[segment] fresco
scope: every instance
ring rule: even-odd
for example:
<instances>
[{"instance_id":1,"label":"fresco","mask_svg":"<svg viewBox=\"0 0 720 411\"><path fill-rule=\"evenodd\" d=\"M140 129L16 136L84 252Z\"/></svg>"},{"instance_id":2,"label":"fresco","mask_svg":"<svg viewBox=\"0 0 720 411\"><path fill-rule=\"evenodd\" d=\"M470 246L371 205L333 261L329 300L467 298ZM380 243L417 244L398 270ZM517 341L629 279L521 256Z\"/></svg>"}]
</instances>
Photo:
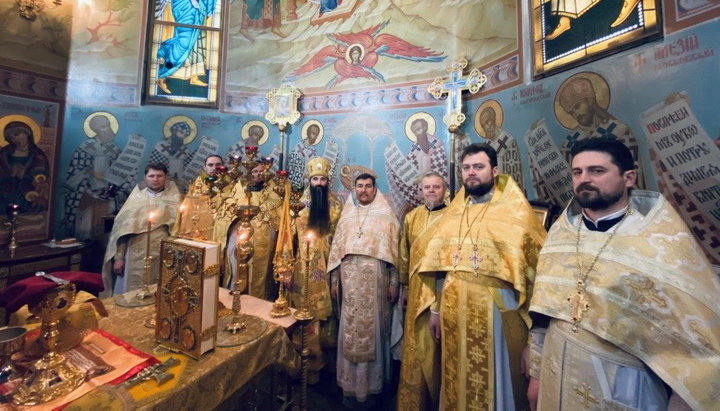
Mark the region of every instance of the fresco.
<instances>
[{"instance_id":1,"label":"fresco","mask_svg":"<svg viewBox=\"0 0 720 411\"><path fill-rule=\"evenodd\" d=\"M41 11L37 17L31 20L21 17L18 4L14 1L2 1L0 5L0 62L5 66L21 70L58 77L66 77L68 61L70 50L70 31L73 14L72 4L65 3L59 6L52 4Z\"/></svg>"},{"instance_id":2,"label":"fresco","mask_svg":"<svg viewBox=\"0 0 720 411\"><path fill-rule=\"evenodd\" d=\"M257 92L277 86L280 79L289 79L306 94L317 91L401 83L431 78L444 69L443 58L463 54L476 65L488 65L494 61L518 52L518 5L512 2L440 1L399 0L395 1L365 0L341 2L309 2L268 0L264 2L252 2L258 10L262 4L272 2L260 11L254 10L243 1L231 4L229 33L227 87L229 91Z\"/></svg>"}]
</instances>

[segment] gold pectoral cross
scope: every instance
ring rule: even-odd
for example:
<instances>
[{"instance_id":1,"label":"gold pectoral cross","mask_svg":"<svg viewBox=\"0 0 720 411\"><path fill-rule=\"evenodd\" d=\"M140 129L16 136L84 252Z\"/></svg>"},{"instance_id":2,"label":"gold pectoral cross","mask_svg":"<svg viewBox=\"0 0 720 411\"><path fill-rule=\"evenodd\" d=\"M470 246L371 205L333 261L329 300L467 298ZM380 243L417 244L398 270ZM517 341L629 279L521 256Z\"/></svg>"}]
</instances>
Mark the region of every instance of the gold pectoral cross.
<instances>
[{"instance_id":1,"label":"gold pectoral cross","mask_svg":"<svg viewBox=\"0 0 720 411\"><path fill-rule=\"evenodd\" d=\"M453 270L454 271L455 271L461 260L461 247L458 247L454 253L452 254Z\"/></svg>"},{"instance_id":2,"label":"gold pectoral cross","mask_svg":"<svg viewBox=\"0 0 720 411\"><path fill-rule=\"evenodd\" d=\"M566 299L570 305L570 312L573 324L573 331L577 333L577 327L586 312L589 310L590 306L589 302L583 289L578 291Z\"/></svg>"}]
</instances>

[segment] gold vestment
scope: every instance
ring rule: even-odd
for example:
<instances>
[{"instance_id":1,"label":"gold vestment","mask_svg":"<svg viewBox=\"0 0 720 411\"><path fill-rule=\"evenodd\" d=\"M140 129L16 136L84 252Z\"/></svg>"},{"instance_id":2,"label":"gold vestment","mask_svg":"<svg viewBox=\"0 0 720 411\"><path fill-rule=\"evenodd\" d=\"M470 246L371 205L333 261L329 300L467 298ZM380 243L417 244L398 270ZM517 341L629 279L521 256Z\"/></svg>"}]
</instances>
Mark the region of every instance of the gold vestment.
<instances>
[{"instance_id":1,"label":"gold vestment","mask_svg":"<svg viewBox=\"0 0 720 411\"><path fill-rule=\"evenodd\" d=\"M587 268L593 258L598 259L585 281L585 293L588 305L577 325L579 338L588 333L596 342L585 336L583 343L593 347L604 344L635 358L646 366L694 409L717 409L720 390L720 282L693 236L672 206L657 193L633 189L630 200L632 210L639 218L629 218L619 226L614 236L600 252L613 229L608 232L582 231L578 249L577 230L579 207L573 202L551 229L546 243L541 252L530 310L551 317L550 338L554 323L572 323L569 297L577 292L578 262ZM609 402L598 392L594 369L575 371L575 383L584 397L594 398L593 407L604 408ZM552 362L542 357L540 386L540 405L556 403L563 400L552 393L552 385L559 384L566 378L564 370L554 370L556 375L544 382L545 370ZM571 391L562 395L582 395Z\"/></svg>"},{"instance_id":2,"label":"gold vestment","mask_svg":"<svg viewBox=\"0 0 720 411\"><path fill-rule=\"evenodd\" d=\"M432 225L442 220L444 209L430 212L424 204L410 211L405 217L399 247L399 255L400 261L398 269L401 283L408 284L407 308L403 333L403 349L398 396L398 410L420 410L428 408L432 409L439 402L440 366L439 348L429 331L428 324L430 313L429 308L434 299L434 277L428 276L414 275L408 279L408 268L410 264L410 254L411 246L422 233L431 229ZM430 288L433 292L429 293Z\"/></svg>"},{"instance_id":3,"label":"gold vestment","mask_svg":"<svg viewBox=\"0 0 720 411\"><path fill-rule=\"evenodd\" d=\"M128 248L124 271L127 276L127 291L143 287L142 279L148 228L148 218L152 211L154 215L151 233L151 249L150 255L154 257L153 276L156 280L159 270L159 254L160 240L168 236L170 228L174 224L181 195L174 182L168 181L162 194L155 197L148 197L146 188L135 187L115 218L113 227L103 261L102 275L105 289L101 296L111 296L113 289L113 281L112 264L113 258L118 258L118 243L124 241ZM127 242L123 237L130 237Z\"/></svg>"},{"instance_id":4,"label":"gold vestment","mask_svg":"<svg viewBox=\"0 0 720 411\"><path fill-rule=\"evenodd\" d=\"M510 176L501 174L496 179L492 198L488 203L469 205L462 189L444 213L442 221L419 237L412 245L410 274L422 276L423 286L417 296L409 297L421 301L424 307L438 304L435 294L435 277L438 272L447 272L439 308L442 330L441 409L492 409L495 405L495 364L494 339L499 331L494 329L494 309L499 309L512 377L512 394L517 408L521 410L526 402L525 378L521 374L519 361L530 323L527 310L538 254L546 234L521 190ZM517 307L505 307L500 289L512 290L516 296Z\"/></svg>"}]
</instances>

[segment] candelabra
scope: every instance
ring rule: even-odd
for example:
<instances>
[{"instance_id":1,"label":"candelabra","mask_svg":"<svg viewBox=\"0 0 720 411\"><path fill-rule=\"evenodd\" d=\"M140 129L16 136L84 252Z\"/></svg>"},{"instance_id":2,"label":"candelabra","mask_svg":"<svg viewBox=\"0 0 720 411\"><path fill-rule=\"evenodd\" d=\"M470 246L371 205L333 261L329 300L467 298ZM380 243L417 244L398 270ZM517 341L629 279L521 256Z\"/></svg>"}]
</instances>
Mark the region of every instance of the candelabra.
<instances>
[{"instance_id":1,"label":"candelabra","mask_svg":"<svg viewBox=\"0 0 720 411\"><path fill-rule=\"evenodd\" d=\"M269 315L274 318L288 316L291 312L286 295L286 289L285 284L289 283L292 278L293 267L295 261L292 255L292 231L285 219L289 218L289 210L284 206L282 211L283 213L278 236L279 239L287 238L287 242L283 242L280 251L280 257L274 261L274 279L278 284L278 297L274 303ZM282 170L277 173L276 182L274 189L275 193L281 198L285 198L289 194L287 188L287 171Z\"/></svg>"},{"instance_id":2,"label":"candelabra","mask_svg":"<svg viewBox=\"0 0 720 411\"><path fill-rule=\"evenodd\" d=\"M301 258L303 268L302 273L302 299L301 308L294 313L294 317L300 322L301 326L302 339L301 364L301 389L300 410L307 410L307 393L308 371L308 362L310 353L308 343L308 327L314 318L310 309L308 287L310 272L310 266L313 259L313 251L311 245L314 238L312 231L308 231L305 240L305 256Z\"/></svg>"},{"instance_id":3,"label":"candelabra","mask_svg":"<svg viewBox=\"0 0 720 411\"><path fill-rule=\"evenodd\" d=\"M231 293L232 297L232 315L219 318L218 323L217 346L232 346L242 344L253 340L262 333L267 325L262 319L241 313L241 295L247 285L249 274L249 262L254 253L252 238L254 231L251 221L259 212L261 208L252 204L252 196L250 185L252 181L252 170L259 164L255 159L257 155L257 146L246 146L246 159L241 163L246 172L240 172L236 165L234 169L244 187L248 205L240 205L236 207L235 213L241 223L237 230L238 236L236 255L238 262L236 276Z\"/></svg>"}]
</instances>

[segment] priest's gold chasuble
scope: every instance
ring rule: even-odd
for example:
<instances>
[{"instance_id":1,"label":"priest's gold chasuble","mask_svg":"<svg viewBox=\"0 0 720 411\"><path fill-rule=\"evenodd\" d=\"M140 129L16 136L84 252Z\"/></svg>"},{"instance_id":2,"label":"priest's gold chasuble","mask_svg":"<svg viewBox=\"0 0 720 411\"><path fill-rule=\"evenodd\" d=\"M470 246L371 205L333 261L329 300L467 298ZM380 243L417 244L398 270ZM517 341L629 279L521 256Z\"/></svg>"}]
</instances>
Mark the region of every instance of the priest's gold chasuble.
<instances>
[{"instance_id":1,"label":"priest's gold chasuble","mask_svg":"<svg viewBox=\"0 0 720 411\"><path fill-rule=\"evenodd\" d=\"M530 320L527 311L538 254L546 234L521 190L510 176L501 174L496 179L492 199L485 203L471 204L462 189L444 213L442 220L420 236L412 246L410 276L419 276L423 284L419 291L409 297L417 305L416 312L439 305L442 332L441 351L441 384L440 405L442 409L494 409L496 402L496 392L502 392L505 401L514 401L515 408L522 409L526 402L526 381L520 372L520 357L526 342ZM420 407L419 398L408 389L399 394L399 403L408 403L408 409ZM435 290L435 276L443 271L446 275L441 296L437 296ZM503 379L496 375L497 367L508 362L502 367ZM513 301L507 301L506 295L514 296ZM507 352L507 358L502 360L503 352Z\"/></svg>"},{"instance_id":2,"label":"priest's gold chasuble","mask_svg":"<svg viewBox=\"0 0 720 411\"><path fill-rule=\"evenodd\" d=\"M613 396L613 384L623 379L613 371L619 368L649 369L694 409L701 410L719 409L720 399L720 281L680 216L664 198L655 192L633 190L630 200L631 216L620 226L608 242L610 232L580 231L579 207L572 203L550 230L547 241L541 252L530 310L551 317L543 348L540 369L540 392L539 409L636 409L622 405ZM574 319L571 303L578 292L579 265L586 267L596 257L596 263L581 287L585 302L584 309ZM571 345L582 347L574 353L564 348ZM598 368L605 368L606 377L598 378ZM618 363L622 364L599 367L599 363ZM623 387L623 396L628 397L630 388ZM633 391L632 396L643 397L645 393ZM637 391L648 391L646 386Z\"/></svg>"},{"instance_id":3,"label":"priest's gold chasuble","mask_svg":"<svg viewBox=\"0 0 720 411\"><path fill-rule=\"evenodd\" d=\"M434 291L431 296L428 291L435 289L434 276L413 275L408 279L408 267L413 264L410 260L411 245L425 232L432 229L433 224L443 221L442 217L445 209L430 212L424 204L410 211L405 217L399 248L400 263L398 268L401 283L408 284L407 308L403 333L403 354L401 366L400 384L398 392L398 410L406 409L421 410L433 407L425 407L426 404L437 404L439 397L440 375L440 357L439 347L429 332L428 323L430 315L429 307L434 297Z\"/></svg>"}]
</instances>

